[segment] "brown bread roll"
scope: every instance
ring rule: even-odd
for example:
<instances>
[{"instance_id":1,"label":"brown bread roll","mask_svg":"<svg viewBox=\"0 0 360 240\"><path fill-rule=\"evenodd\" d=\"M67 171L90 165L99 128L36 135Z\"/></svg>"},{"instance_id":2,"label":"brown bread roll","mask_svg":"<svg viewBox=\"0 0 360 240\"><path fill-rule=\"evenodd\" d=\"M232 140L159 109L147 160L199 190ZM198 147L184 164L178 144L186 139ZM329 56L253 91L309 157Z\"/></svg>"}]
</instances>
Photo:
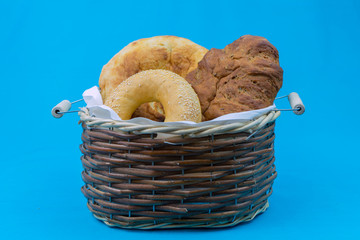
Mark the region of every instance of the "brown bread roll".
<instances>
[{"instance_id":1,"label":"brown bread roll","mask_svg":"<svg viewBox=\"0 0 360 240\"><path fill-rule=\"evenodd\" d=\"M279 64L279 55L277 50L269 41L262 37L246 35L226 46L224 49L210 49L199 63L198 68L191 72L186 76L186 80L190 83L198 95L202 109L203 121L210 120L226 114L263 108L272 105L277 93L282 85L283 75L283 71Z\"/></svg>"}]
</instances>

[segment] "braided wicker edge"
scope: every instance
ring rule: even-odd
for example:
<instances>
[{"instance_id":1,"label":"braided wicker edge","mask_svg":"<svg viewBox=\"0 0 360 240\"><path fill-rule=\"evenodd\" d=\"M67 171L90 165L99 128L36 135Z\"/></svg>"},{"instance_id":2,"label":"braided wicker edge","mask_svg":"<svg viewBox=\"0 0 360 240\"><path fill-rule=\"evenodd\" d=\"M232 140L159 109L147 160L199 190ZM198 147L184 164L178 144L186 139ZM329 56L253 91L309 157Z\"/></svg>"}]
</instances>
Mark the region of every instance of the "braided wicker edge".
<instances>
[{"instance_id":1,"label":"braided wicker edge","mask_svg":"<svg viewBox=\"0 0 360 240\"><path fill-rule=\"evenodd\" d=\"M238 224L243 222L247 222L252 220L258 215L266 211L269 206L269 203L266 199L266 203L261 207L252 213L247 215L244 215L236 217L233 221L229 222L221 222L214 224L176 224L166 223L152 224L148 224L133 226L130 227L116 224L109 222L108 219L100 215L94 214L93 212L93 216L97 219L104 222L107 226L114 227L118 227L128 229L139 229L143 230L160 229L164 229L187 228L222 228L234 226Z\"/></svg>"},{"instance_id":2,"label":"braided wicker edge","mask_svg":"<svg viewBox=\"0 0 360 240\"><path fill-rule=\"evenodd\" d=\"M227 124L223 124L220 122L208 122L208 124L190 124L186 125L182 124L177 125L164 123L151 125L145 125L127 121L97 118L90 116L88 108L82 108L79 112L80 120L85 123L89 127L93 127L110 128L119 130L125 132L137 134L153 134L162 133L179 135L193 137L199 137L219 134L232 133L247 132L252 133L263 127L268 123L275 121L280 115L280 111L271 111L251 121L245 122L236 122Z\"/></svg>"}]
</instances>

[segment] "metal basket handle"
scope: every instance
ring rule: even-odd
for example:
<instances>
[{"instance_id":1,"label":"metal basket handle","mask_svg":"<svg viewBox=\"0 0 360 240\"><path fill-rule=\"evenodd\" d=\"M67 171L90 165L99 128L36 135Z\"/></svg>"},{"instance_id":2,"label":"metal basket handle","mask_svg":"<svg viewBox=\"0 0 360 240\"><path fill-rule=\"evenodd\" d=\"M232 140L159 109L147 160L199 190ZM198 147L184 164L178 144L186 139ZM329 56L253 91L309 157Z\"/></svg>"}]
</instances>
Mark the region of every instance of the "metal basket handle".
<instances>
[{"instance_id":1,"label":"metal basket handle","mask_svg":"<svg viewBox=\"0 0 360 240\"><path fill-rule=\"evenodd\" d=\"M297 115L302 115L305 111L305 107L300 97L297 92L293 92L285 96L279 97L278 96L275 100L281 99L287 97L291 107L291 109L276 109L279 111L292 111Z\"/></svg>"},{"instance_id":2,"label":"metal basket handle","mask_svg":"<svg viewBox=\"0 0 360 240\"><path fill-rule=\"evenodd\" d=\"M69 111L72 105L73 104L81 101L84 99L82 99L72 102L68 101L70 100L64 100L59 103L54 107L52 109L51 113L53 117L57 118L61 118L65 113L77 112L79 111Z\"/></svg>"},{"instance_id":3,"label":"metal basket handle","mask_svg":"<svg viewBox=\"0 0 360 240\"><path fill-rule=\"evenodd\" d=\"M292 111L297 115L302 115L305 111L305 107L300 97L297 92L293 92L289 94L288 95L276 98L275 100L287 97L291 107L291 109L278 109L276 110L283 111ZM66 113L77 112L79 111L69 111L72 105L73 104L81 101L84 99L82 99L72 102L68 101L70 100L63 100L52 109L51 114L56 118L60 118Z\"/></svg>"}]
</instances>

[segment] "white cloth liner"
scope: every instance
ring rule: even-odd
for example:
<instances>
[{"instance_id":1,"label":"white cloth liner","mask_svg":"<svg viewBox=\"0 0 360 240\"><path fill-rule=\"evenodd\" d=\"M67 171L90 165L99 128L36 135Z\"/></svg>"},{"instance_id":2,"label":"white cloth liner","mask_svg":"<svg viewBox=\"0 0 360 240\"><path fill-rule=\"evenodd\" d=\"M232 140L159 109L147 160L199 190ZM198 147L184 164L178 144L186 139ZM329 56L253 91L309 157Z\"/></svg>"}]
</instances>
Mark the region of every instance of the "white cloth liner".
<instances>
[{"instance_id":1,"label":"white cloth liner","mask_svg":"<svg viewBox=\"0 0 360 240\"><path fill-rule=\"evenodd\" d=\"M277 108L274 104L270 106L262 109L255 110L236 113L232 113L224 115L209 121L197 123L190 121L168 122L158 122L145 118L134 118L126 121L128 122L147 125L162 125L173 126L197 124L197 126L201 126L209 124L220 125L226 124L234 122L244 122L249 121L269 112ZM90 115L94 117L100 118L118 120L122 120L110 107L103 105L103 101L98 87L95 86L91 88L84 91L83 96L84 100L86 103L89 110Z\"/></svg>"}]
</instances>

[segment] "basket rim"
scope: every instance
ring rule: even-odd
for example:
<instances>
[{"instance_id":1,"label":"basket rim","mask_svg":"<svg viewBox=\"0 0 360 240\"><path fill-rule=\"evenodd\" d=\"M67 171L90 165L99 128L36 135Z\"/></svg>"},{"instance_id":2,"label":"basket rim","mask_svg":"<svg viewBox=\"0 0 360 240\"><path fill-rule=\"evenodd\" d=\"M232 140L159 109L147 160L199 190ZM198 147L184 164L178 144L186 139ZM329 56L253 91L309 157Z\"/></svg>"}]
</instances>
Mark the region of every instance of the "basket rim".
<instances>
[{"instance_id":1,"label":"basket rim","mask_svg":"<svg viewBox=\"0 0 360 240\"><path fill-rule=\"evenodd\" d=\"M114 129L125 132L136 134L157 134L159 133L193 137L197 137L221 134L230 133L237 133L242 132L253 133L265 126L268 123L275 121L280 115L280 111L274 110L260 116L252 120L244 122L233 122L227 123L226 121L210 122L204 122L193 124L187 124L181 123L177 124L164 122L160 123L155 121L154 124L139 124L129 120L116 120L99 118L91 116L88 109L85 107L80 109L78 114L80 117L80 121L85 123L90 128L99 128Z\"/></svg>"}]
</instances>

